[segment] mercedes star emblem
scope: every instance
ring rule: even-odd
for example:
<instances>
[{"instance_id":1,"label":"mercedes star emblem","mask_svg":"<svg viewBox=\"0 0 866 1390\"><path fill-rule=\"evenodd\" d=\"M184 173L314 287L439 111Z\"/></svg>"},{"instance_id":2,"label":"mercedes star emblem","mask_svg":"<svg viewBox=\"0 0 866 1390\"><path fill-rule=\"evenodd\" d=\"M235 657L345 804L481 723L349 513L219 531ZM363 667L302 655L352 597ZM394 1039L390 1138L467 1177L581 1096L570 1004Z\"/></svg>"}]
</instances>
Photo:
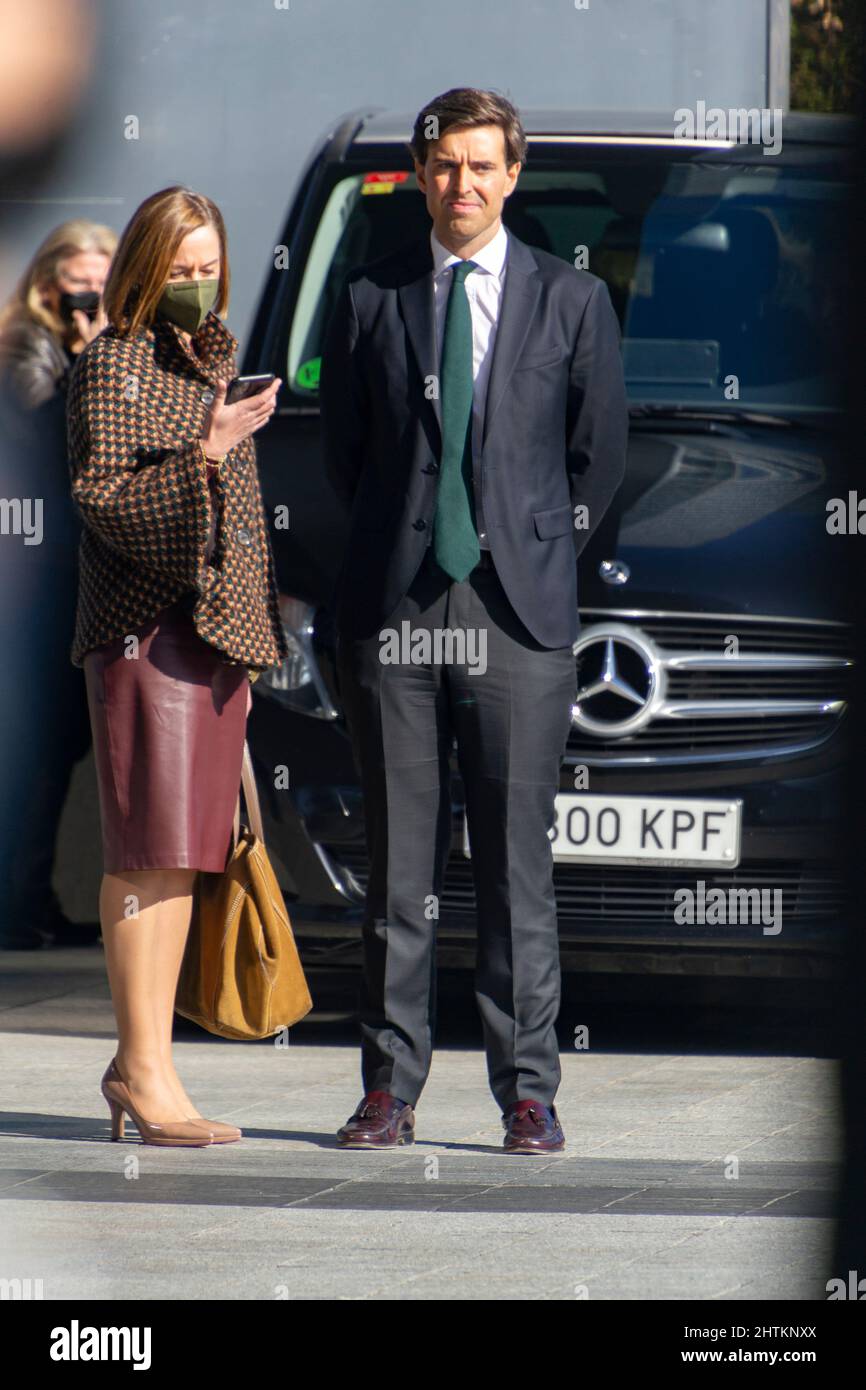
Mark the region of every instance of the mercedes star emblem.
<instances>
[{"instance_id":1,"label":"mercedes star emblem","mask_svg":"<svg viewBox=\"0 0 866 1390\"><path fill-rule=\"evenodd\" d=\"M615 623L603 623L585 627L575 646L578 683L576 702L573 708L573 724L581 730L600 738L617 738L632 734L648 723L663 697L664 673L655 644L640 631Z\"/></svg>"}]
</instances>

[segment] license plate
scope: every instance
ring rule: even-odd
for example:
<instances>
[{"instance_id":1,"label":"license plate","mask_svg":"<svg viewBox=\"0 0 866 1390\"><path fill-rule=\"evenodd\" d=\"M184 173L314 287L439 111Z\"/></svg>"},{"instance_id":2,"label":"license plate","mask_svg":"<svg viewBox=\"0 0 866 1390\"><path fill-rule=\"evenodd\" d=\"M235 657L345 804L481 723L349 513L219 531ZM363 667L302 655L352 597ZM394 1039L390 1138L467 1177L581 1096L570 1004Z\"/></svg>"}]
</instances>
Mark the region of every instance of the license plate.
<instances>
[{"instance_id":1,"label":"license plate","mask_svg":"<svg viewBox=\"0 0 866 1390\"><path fill-rule=\"evenodd\" d=\"M740 861L741 843L742 800L664 798L561 793L556 795L554 826L549 833L555 860L566 862L640 864L653 863L659 866L735 867ZM464 856L470 857L468 826L464 816Z\"/></svg>"}]
</instances>

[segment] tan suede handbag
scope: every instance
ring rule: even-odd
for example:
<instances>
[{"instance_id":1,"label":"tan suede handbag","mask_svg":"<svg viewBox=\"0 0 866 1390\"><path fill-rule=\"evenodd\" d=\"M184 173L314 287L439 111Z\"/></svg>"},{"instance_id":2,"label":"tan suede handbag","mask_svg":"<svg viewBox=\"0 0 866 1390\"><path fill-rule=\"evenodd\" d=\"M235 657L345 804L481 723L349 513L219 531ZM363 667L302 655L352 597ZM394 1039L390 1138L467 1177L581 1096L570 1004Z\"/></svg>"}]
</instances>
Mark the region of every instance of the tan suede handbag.
<instances>
[{"instance_id":1,"label":"tan suede handbag","mask_svg":"<svg viewBox=\"0 0 866 1390\"><path fill-rule=\"evenodd\" d=\"M313 1007L284 900L265 848L258 795L249 747L244 741L242 784L249 825L240 826L240 794L235 812L231 847L223 873L199 871L194 884L192 921L179 977L175 1010L213 1034L239 1040L263 1039L301 1020Z\"/></svg>"}]
</instances>

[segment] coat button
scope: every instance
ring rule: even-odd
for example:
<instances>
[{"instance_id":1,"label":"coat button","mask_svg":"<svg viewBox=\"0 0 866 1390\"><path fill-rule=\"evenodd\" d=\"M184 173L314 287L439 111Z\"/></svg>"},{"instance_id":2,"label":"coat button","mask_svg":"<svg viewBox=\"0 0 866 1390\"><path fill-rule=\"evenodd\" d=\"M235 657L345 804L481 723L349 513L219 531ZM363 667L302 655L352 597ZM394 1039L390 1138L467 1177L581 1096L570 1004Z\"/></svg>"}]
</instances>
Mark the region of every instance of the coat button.
<instances>
[{"instance_id":1,"label":"coat button","mask_svg":"<svg viewBox=\"0 0 866 1390\"><path fill-rule=\"evenodd\" d=\"M206 405L210 405L213 401L215 397L215 392L211 389L206 389L201 394L201 401Z\"/></svg>"},{"instance_id":2,"label":"coat button","mask_svg":"<svg viewBox=\"0 0 866 1390\"><path fill-rule=\"evenodd\" d=\"M421 471L426 474L435 474L439 472L439 465L435 463L428 463Z\"/></svg>"},{"instance_id":3,"label":"coat button","mask_svg":"<svg viewBox=\"0 0 866 1390\"><path fill-rule=\"evenodd\" d=\"M412 523L413 527L416 531L422 531L426 529L426 522L422 519L418 519Z\"/></svg>"},{"instance_id":4,"label":"coat button","mask_svg":"<svg viewBox=\"0 0 866 1390\"><path fill-rule=\"evenodd\" d=\"M251 545L252 541L252 537L250 531L244 527L239 527L236 532L236 538L239 543L245 546Z\"/></svg>"}]
</instances>

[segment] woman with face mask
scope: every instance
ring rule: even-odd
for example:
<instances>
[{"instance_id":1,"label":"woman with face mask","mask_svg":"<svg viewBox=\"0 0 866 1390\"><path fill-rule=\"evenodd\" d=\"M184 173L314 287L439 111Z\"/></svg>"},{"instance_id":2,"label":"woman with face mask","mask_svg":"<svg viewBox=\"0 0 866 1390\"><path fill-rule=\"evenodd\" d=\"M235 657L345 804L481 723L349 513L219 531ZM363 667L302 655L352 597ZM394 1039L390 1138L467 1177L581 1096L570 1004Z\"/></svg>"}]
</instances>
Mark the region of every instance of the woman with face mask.
<instances>
[{"instance_id":1,"label":"woman with face mask","mask_svg":"<svg viewBox=\"0 0 866 1390\"><path fill-rule=\"evenodd\" d=\"M0 845L0 948L19 949L92 944L99 934L95 924L69 922L53 889L52 876L59 828L74 769L90 748L90 731L83 675L68 664L68 651L73 629L80 523L70 501L66 440L65 397L69 371L76 358L107 324L99 300L118 238L112 229L84 220L72 220L57 226L40 245L0 315L0 420L6 447L16 451L29 494L40 499L45 517L45 534L40 545L17 551L20 569L13 577L3 575L28 614L15 643L19 658L4 683L7 737L4 794L17 806L14 844Z\"/></svg>"},{"instance_id":2,"label":"woman with face mask","mask_svg":"<svg viewBox=\"0 0 866 1390\"><path fill-rule=\"evenodd\" d=\"M236 340L219 317L228 303L229 274L223 218L209 197L173 186L154 194L138 208L122 235L103 297L109 325L77 362L70 381L68 413L72 497L84 520L76 629L70 659L85 670L98 780L103 854L100 918L118 1034L117 1052L101 1080L115 1138L122 1138L125 1115L134 1121L144 1142L196 1146L239 1139L239 1128L201 1117L177 1076L171 1049L174 996L190 921L196 872L222 872L228 857L253 677L287 658L288 646L279 614L273 557L258 476L253 437L274 411L279 378L263 393L226 405L226 383L235 373Z\"/></svg>"},{"instance_id":3,"label":"woman with face mask","mask_svg":"<svg viewBox=\"0 0 866 1390\"><path fill-rule=\"evenodd\" d=\"M69 221L55 228L41 244L0 315L0 378L26 410L36 408L65 390L68 373L77 355L107 324L99 299L118 239L113 229L81 219Z\"/></svg>"}]
</instances>

